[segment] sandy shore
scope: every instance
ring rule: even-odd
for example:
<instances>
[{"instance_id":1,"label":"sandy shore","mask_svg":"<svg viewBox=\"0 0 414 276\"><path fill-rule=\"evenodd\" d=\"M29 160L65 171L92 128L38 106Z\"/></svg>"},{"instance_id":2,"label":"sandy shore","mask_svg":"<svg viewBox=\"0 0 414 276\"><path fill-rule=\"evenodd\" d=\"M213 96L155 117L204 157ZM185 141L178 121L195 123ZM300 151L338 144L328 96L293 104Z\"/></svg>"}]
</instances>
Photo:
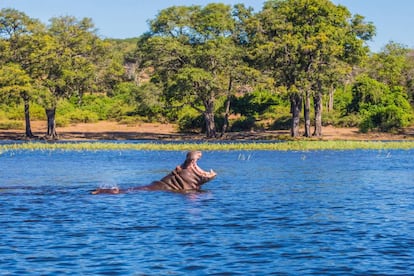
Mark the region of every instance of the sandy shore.
<instances>
[{"instance_id":1,"label":"sandy shore","mask_svg":"<svg viewBox=\"0 0 414 276\"><path fill-rule=\"evenodd\" d=\"M65 127L58 127L57 130L60 140L133 140L142 139L173 140L204 139L204 134L193 134L179 133L176 126L172 124L144 123L139 123L135 125L126 125L108 121L102 121L95 123L83 123L75 124ZM357 128L336 128L331 126L327 126L322 129L323 135L322 140L391 140L414 139L414 128L406 128L402 134L372 133L365 134L359 132ZM235 132L226 134L224 139L233 140L241 140L276 139L289 136L289 130L279 130L275 131L267 131ZM0 130L0 140L17 140L24 139L24 130L19 130ZM46 121L33 121L31 124L33 133L42 138L46 132Z\"/></svg>"}]
</instances>

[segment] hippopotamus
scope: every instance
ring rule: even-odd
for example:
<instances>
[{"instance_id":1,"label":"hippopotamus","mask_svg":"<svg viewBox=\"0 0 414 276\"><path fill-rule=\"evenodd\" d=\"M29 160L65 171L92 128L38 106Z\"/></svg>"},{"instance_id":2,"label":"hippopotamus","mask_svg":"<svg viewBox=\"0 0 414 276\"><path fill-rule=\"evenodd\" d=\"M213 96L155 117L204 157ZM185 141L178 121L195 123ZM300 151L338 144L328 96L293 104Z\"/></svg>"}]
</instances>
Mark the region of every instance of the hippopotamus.
<instances>
[{"instance_id":1,"label":"hippopotamus","mask_svg":"<svg viewBox=\"0 0 414 276\"><path fill-rule=\"evenodd\" d=\"M197 161L201 158L202 154L201 151L189 151L184 162L167 175L158 181L155 181L148 185L144 186L130 188L126 189L112 188L99 188L91 192L93 194L116 194L140 190L147 191L153 191L160 190L179 192L200 191L201 186L215 178L217 174L212 169L208 172L203 170L197 165Z\"/></svg>"}]
</instances>

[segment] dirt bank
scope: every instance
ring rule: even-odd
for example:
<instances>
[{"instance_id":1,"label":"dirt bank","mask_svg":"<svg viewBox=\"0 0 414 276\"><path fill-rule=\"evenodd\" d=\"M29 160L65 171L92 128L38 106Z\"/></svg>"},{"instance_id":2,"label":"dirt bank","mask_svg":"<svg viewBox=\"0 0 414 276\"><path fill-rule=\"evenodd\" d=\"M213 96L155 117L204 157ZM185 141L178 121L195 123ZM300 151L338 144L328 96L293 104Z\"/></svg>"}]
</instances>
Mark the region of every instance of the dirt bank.
<instances>
[{"instance_id":1,"label":"dirt bank","mask_svg":"<svg viewBox=\"0 0 414 276\"><path fill-rule=\"evenodd\" d=\"M197 139L204 139L204 134L191 134L179 133L176 126L172 124L146 123L140 123L133 125L126 125L108 121L103 121L95 123L83 123L75 124L65 127L58 127L57 130L60 140L112 140L147 139L170 140ZM364 134L359 132L357 128L337 128L330 126L323 127L323 140L391 140L414 139L414 128L408 128L401 134L373 133ZM289 130L279 130L275 131L263 131L239 132L229 133L225 135L225 139L232 140L276 139L289 136ZM15 140L24 139L24 130L0 130L0 139L5 140ZM46 132L46 122L42 121L35 121L31 123L32 125L32 130L34 134L40 137L44 136Z\"/></svg>"}]
</instances>

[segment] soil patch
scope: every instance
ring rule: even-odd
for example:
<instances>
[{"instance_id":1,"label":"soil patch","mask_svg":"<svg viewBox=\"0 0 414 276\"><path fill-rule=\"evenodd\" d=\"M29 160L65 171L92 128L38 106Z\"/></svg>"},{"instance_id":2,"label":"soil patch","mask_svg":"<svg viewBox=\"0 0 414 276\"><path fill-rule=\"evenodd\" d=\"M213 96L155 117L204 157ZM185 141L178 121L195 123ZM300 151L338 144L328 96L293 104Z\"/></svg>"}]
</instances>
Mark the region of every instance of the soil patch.
<instances>
[{"instance_id":1,"label":"soil patch","mask_svg":"<svg viewBox=\"0 0 414 276\"><path fill-rule=\"evenodd\" d=\"M139 123L132 125L118 124L120 123L109 121L102 121L95 123L84 123L74 124L64 127L58 127L57 130L60 140L155 140L201 140L205 138L204 134L198 133L182 133L178 132L177 126L173 124L149 123ZM377 133L378 132L364 133L360 133L357 128L338 128L330 126L325 126L322 130L323 136L317 139L328 140L395 140L414 139L414 127L405 129L401 134ZM227 140L261 140L286 139L289 135L289 130L278 130L274 131L256 131L234 132L226 133L223 139ZM14 129L9 130L0 130L0 140L18 140L25 139L24 134L24 130ZM46 132L46 122L42 121L33 121L31 124L34 135L42 138Z\"/></svg>"}]
</instances>

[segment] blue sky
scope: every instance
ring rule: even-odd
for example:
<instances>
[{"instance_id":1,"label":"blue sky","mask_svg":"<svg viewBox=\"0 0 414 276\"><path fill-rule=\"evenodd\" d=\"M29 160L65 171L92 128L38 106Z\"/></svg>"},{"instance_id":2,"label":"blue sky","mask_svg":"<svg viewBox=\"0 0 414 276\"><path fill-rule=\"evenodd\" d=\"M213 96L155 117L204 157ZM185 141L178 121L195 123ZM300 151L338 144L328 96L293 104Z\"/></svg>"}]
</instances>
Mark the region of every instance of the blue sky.
<instances>
[{"instance_id":1,"label":"blue sky","mask_svg":"<svg viewBox=\"0 0 414 276\"><path fill-rule=\"evenodd\" d=\"M144 0L32 0L0 0L0 8L13 8L25 13L30 17L39 19L46 24L51 17L69 15L79 18L88 17L92 18L100 36L104 38L126 38L139 36L148 30L147 20L154 18L159 11L172 5L204 5L211 2L220 2L232 5L238 3L243 3L247 6L252 6L256 12L261 9L264 1L257 0ZM366 20L373 22L377 29L377 36L368 43L372 51L377 52L390 41L400 43L407 47L414 48L414 0L332 0L333 3L346 6L353 14L357 13L365 16Z\"/></svg>"}]
</instances>

